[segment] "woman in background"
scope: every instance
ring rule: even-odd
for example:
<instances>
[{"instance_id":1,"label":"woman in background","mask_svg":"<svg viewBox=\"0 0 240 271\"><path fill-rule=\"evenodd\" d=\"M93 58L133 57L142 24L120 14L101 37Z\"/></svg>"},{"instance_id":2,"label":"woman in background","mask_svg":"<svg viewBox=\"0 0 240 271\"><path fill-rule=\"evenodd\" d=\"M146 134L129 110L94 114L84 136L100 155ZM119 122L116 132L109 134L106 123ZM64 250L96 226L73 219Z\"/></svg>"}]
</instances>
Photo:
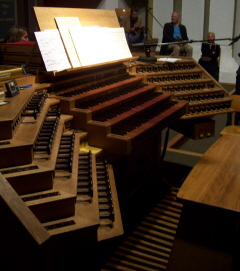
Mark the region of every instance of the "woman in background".
<instances>
[{"instance_id":1,"label":"woman in background","mask_svg":"<svg viewBox=\"0 0 240 271\"><path fill-rule=\"evenodd\" d=\"M208 41L208 43L202 43L201 49L202 55L200 59L199 58L199 63L213 78L217 81L219 81L219 69L218 60L220 53L220 46L216 44L215 43L215 33L211 32L209 32L207 37Z\"/></svg>"},{"instance_id":2,"label":"woman in background","mask_svg":"<svg viewBox=\"0 0 240 271\"><path fill-rule=\"evenodd\" d=\"M3 42L4 43L21 42L25 42L29 41L28 34L28 30L24 27L18 26L16 25L9 29L9 30Z\"/></svg>"},{"instance_id":3,"label":"woman in background","mask_svg":"<svg viewBox=\"0 0 240 271\"><path fill-rule=\"evenodd\" d=\"M28 31L27 28L15 25L16 26L11 27L6 35L5 40L4 38L3 43L23 42L25 42L29 41L28 35ZM3 63L3 57L0 51L0 65L4 64Z\"/></svg>"}]
</instances>

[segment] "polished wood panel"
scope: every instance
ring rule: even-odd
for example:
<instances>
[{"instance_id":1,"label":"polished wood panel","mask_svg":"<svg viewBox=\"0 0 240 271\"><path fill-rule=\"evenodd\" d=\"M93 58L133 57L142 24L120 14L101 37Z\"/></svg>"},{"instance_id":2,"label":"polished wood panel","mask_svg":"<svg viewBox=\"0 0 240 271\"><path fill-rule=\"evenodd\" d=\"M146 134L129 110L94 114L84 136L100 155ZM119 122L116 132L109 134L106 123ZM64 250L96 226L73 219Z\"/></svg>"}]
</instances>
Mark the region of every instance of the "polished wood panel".
<instances>
[{"instance_id":1,"label":"polished wood panel","mask_svg":"<svg viewBox=\"0 0 240 271\"><path fill-rule=\"evenodd\" d=\"M38 220L31 212L12 187L0 173L1 192L1 198L8 206L14 214L24 226L38 244L42 244L47 241L50 237L50 234L43 228L41 224Z\"/></svg>"},{"instance_id":2,"label":"polished wood panel","mask_svg":"<svg viewBox=\"0 0 240 271\"><path fill-rule=\"evenodd\" d=\"M240 212L240 174L239 170L240 166L240 161L238 155L240 148L240 139L238 136L230 135L224 135L219 138L202 157L188 176L178 194L179 199L195 202L225 209Z\"/></svg>"},{"instance_id":3,"label":"polished wood panel","mask_svg":"<svg viewBox=\"0 0 240 271\"><path fill-rule=\"evenodd\" d=\"M194 270L199 271L203 270L208 271L226 271L239 270L240 266L239 259L239 247L240 233L239 229L240 221L240 207L239 203L240 193L239 169L240 163L239 158L240 140L239 136L229 135L223 135L209 148L189 174L179 191L177 195L178 199L183 203L183 209L167 270L191 271Z\"/></svg>"},{"instance_id":4,"label":"polished wood panel","mask_svg":"<svg viewBox=\"0 0 240 271\"><path fill-rule=\"evenodd\" d=\"M54 17L78 17L80 21L82 26L92 26L97 25L101 27L119 27L119 23L116 15L115 10L88 9L70 8L61 8L41 7L33 7L36 15L40 30L42 31L48 29L53 29L57 28Z\"/></svg>"},{"instance_id":5,"label":"polished wood panel","mask_svg":"<svg viewBox=\"0 0 240 271\"><path fill-rule=\"evenodd\" d=\"M47 99L45 102L40 115L36 120L32 117L22 117L21 115L22 107L15 106L17 114L15 110L12 110L7 111L3 114L7 114L9 111L8 117L10 120L10 127L4 129L3 132L4 134L4 130L12 131L12 127L14 124L13 120L16 120L16 118L20 118L17 129L12 136L15 134L13 138L1 142L0 147L0 154L7 158L0 161L0 167L3 168L17 166L31 163L33 158L33 147L38 134L42 124L46 116L48 111L51 107L56 106L60 101L52 99ZM16 96L12 101L14 101L12 106L19 101L20 96ZM6 117L1 116L1 123L5 122ZM26 104L26 100L24 103L20 103L20 105L25 106ZM15 114L12 112L13 111L15 112ZM10 115L13 114L13 116Z\"/></svg>"}]
</instances>

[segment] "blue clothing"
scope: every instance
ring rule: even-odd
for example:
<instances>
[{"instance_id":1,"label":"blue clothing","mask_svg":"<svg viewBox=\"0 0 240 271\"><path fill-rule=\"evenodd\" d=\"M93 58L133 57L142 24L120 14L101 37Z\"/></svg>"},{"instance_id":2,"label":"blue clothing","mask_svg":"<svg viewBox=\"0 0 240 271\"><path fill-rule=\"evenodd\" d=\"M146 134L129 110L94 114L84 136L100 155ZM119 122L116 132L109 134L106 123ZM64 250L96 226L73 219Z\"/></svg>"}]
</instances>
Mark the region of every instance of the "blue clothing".
<instances>
[{"instance_id":1,"label":"blue clothing","mask_svg":"<svg viewBox=\"0 0 240 271\"><path fill-rule=\"evenodd\" d=\"M174 26L173 38L177 39L177 37L180 37L182 40L182 38L179 26Z\"/></svg>"},{"instance_id":2,"label":"blue clothing","mask_svg":"<svg viewBox=\"0 0 240 271\"><path fill-rule=\"evenodd\" d=\"M140 34L136 34L132 35L134 34L125 33L127 42L128 44L137 43L143 43L146 39L146 35L147 37L146 33L143 33L142 36L140 32Z\"/></svg>"},{"instance_id":3,"label":"blue clothing","mask_svg":"<svg viewBox=\"0 0 240 271\"><path fill-rule=\"evenodd\" d=\"M141 18L136 18L138 19L134 21L134 25L132 25L131 17L129 16L127 17L123 17L122 22L121 20L120 26L124 28L125 33L127 42L128 44L137 43L143 43L145 40L147 36L147 34L142 32L138 33L130 33L130 29L133 28L139 28L139 29L143 26Z\"/></svg>"}]
</instances>

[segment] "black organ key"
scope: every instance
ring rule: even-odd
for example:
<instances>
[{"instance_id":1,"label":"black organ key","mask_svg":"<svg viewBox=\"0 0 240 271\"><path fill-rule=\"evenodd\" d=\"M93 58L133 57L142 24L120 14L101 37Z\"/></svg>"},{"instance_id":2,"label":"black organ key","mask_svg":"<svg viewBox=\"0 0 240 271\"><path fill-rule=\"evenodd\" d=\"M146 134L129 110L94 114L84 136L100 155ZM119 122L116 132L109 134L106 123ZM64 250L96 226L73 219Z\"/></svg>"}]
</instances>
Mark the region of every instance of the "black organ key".
<instances>
[{"instance_id":1,"label":"black organ key","mask_svg":"<svg viewBox=\"0 0 240 271\"><path fill-rule=\"evenodd\" d=\"M59 118L51 119L46 118L43 124L39 133L39 135L36 139L36 141L33 150L35 152L46 152L49 156L51 153L51 151L53 140L58 122Z\"/></svg>"},{"instance_id":2,"label":"black organ key","mask_svg":"<svg viewBox=\"0 0 240 271\"><path fill-rule=\"evenodd\" d=\"M92 154L90 150L88 153L81 153L79 154L78 169L78 175L77 190L77 194L80 195L87 195L91 197L93 197L93 189L92 170Z\"/></svg>"},{"instance_id":3,"label":"black organ key","mask_svg":"<svg viewBox=\"0 0 240 271\"><path fill-rule=\"evenodd\" d=\"M113 100L115 98L123 96L127 94L135 91L144 87L145 86L147 86L147 84L137 84L137 85L123 89L121 92L114 92L109 94L102 97L97 98L90 101L85 102L77 104L76 107L79 108L84 109L88 109L97 105L101 103L102 103Z\"/></svg>"},{"instance_id":4,"label":"black organ key","mask_svg":"<svg viewBox=\"0 0 240 271\"><path fill-rule=\"evenodd\" d=\"M161 106L154 107L154 108L147 111L139 116L134 117L130 120L120 124L115 127L113 127L112 132L114 134L125 135L130 131L132 131L143 124L147 122L151 119L160 114L175 104L177 103L175 102L169 102L165 103Z\"/></svg>"},{"instance_id":5,"label":"black organ key","mask_svg":"<svg viewBox=\"0 0 240 271\"><path fill-rule=\"evenodd\" d=\"M130 75L127 74L127 75L120 76L114 79L110 79L105 81L105 82L96 83L91 85L92 86L77 87L76 89L69 91L66 92L59 95L59 96L70 97L81 94L87 92L91 92L89 91L93 90L106 86L112 85L119 82L124 81L135 77ZM67 86L65 87L69 87L72 85L70 84Z\"/></svg>"},{"instance_id":6,"label":"black organ key","mask_svg":"<svg viewBox=\"0 0 240 271\"><path fill-rule=\"evenodd\" d=\"M144 95L141 97L137 98L132 101L131 101L126 104L115 107L114 109L108 110L106 112L100 113L95 116L92 117L93 120L97 121L104 122L128 111L136 107L145 103L146 102L162 95L162 93L160 93L154 92L156 93L151 93Z\"/></svg>"}]
</instances>

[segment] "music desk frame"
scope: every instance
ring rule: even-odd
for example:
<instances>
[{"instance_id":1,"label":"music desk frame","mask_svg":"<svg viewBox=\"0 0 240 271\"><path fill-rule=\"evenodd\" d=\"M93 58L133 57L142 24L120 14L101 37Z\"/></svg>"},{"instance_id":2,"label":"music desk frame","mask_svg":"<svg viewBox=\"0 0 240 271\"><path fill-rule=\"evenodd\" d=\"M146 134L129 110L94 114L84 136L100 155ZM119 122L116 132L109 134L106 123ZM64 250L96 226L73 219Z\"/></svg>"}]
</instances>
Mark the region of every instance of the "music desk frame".
<instances>
[{"instance_id":1,"label":"music desk frame","mask_svg":"<svg viewBox=\"0 0 240 271\"><path fill-rule=\"evenodd\" d=\"M239 254L240 250L239 242L240 238L240 163L239 155L240 151L240 137L232 135L224 135L215 142L202 157L190 173L177 194L178 199L183 203L183 209L168 266L167 270L190 271L209 271L216 271L240 270Z\"/></svg>"}]
</instances>

